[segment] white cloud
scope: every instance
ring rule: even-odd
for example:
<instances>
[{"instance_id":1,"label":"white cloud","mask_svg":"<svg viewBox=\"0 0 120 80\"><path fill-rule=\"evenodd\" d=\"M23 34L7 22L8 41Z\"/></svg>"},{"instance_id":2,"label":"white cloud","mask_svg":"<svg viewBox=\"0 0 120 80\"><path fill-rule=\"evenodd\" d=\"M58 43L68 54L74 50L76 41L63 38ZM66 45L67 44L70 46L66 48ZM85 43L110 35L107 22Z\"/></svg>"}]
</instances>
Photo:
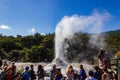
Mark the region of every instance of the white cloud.
<instances>
[{"instance_id":1,"label":"white cloud","mask_svg":"<svg viewBox=\"0 0 120 80\"><path fill-rule=\"evenodd\" d=\"M0 25L0 29L6 30L10 30L11 28L8 26L4 25Z\"/></svg>"},{"instance_id":2,"label":"white cloud","mask_svg":"<svg viewBox=\"0 0 120 80\"><path fill-rule=\"evenodd\" d=\"M29 28L29 33L34 34L36 32L35 28L31 28L30 30Z\"/></svg>"},{"instance_id":3,"label":"white cloud","mask_svg":"<svg viewBox=\"0 0 120 80\"><path fill-rule=\"evenodd\" d=\"M39 33L42 35L46 35L46 33Z\"/></svg>"}]
</instances>

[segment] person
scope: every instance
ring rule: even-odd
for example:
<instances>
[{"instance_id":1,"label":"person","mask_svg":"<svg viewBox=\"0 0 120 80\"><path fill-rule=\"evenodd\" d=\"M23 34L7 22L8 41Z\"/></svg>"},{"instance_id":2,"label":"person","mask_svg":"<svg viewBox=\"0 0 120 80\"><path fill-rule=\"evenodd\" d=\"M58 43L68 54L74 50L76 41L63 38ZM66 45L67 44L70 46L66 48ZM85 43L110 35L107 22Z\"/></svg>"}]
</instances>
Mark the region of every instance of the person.
<instances>
[{"instance_id":1,"label":"person","mask_svg":"<svg viewBox=\"0 0 120 80\"><path fill-rule=\"evenodd\" d=\"M44 78L45 74L43 73L45 73L43 68L42 65L38 65L37 76L38 74L38 80L44 80Z\"/></svg>"},{"instance_id":2,"label":"person","mask_svg":"<svg viewBox=\"0 0 120 80\"><path fill-rule=\"evenodd\" d=\"M12 77L12 68L9 66L7 70L7 80L13 80Z\"/></svg>"},{"instance_id":3,"label":"person","mask_svg":"<svg viewBox=\"0 0 120 80\"><path fill-rule=\"evenodd\" d=\"M26 65L25 70L24 72L20 74L20 79L23 80L30 80L30 75L29 70L29 66L27 66Z\"/></svg>"},{"instance_id":4,"label":"person","mask_svg":"<svg viewBox=\"0 0 120 80\"><path fill-rule=\"evenodd\" d=\"M98 63L100 68L101 68L106 65L108 68L111 68L110 60L109 56L107 52L104 48L100 48L102 49L99 51L97 58L98 56Z\"/></svg>"},{"instance_id":5,"label":"person","mask_svg":"<svg viewBox=\"0 0 120 80\"><path fill-rule=\"evenodd\" d=\"M120 80L120 62L118 65L118 80Z\"/></svg>"},{"instance_id":6,"label":"person","mask_svg":"<svg viewBox=\"0 0 120 80\"><path fill-rule=\"evenodd\" d=\"M76 74L74 70L71 70L72 79L70 80L81 80L81 79L80 75Z\"/></svg>"},{"instance_id":7,"label":"person","mask_svg":"<svg viewBox=\"0 0 120 80\"><path fill-rule=\"evenodd\" d=\"M34 69L34 65L32 63L30 66L30 70L29 71L31 80L35 80L36 78Z\"/></svg>"},{"instance_id":8,"label":"person","mask_svg":"<svg viewBox=\"0 0 120 80\"><path fill-rule=\"evenodd\" d=\"M50 80L53 80L54 77L56 72L56 65L54 64L50 72Z\"/></svg>"},{"instance_id":9,"label":"person","mask_svg":"<svg viewBox=\"0 0 120 80\"><path fill-rule=\"evenodd\" d=\"M97 79L93 77L93 71L90 70L88 73L88 78L84 79L87 80L97 80Z\"/></svg>"},{"instance_id":10,"label":"person","mask_svg":"<svg viewBox=\"0 0 120 80\"><path fill-rule=\"evenodd\" d=\"M103 70L102 79L103 80L114 80L112 75L108 72L107 66L104 66L102 70Z\"/></svg>"},{"instance_id":11,"label":"person","mask_svg":"<svg viewBox=\"0 0 120 80\"><path fill-rule=\"evenodd\" d=\"M82 64L80 64L80 72L81 80L85 80L87 76Z\"/></svg>"},{"instance_id":12,"label":"person","mask_svg":"<svg viewBox=\"0 0 120 80\"><path fill-rule=\"evenodd\" d=\"M12 62L11 65L12 76L12 80L13 80L14 77L16 73L16 69L15 62Z\"/></svg>"},{"instance_id":13,"label":"person","mask_svg":"<svg viewBox=\"0 0 120 80\"><path fill-rule=\"evenodd\" d=\"M71 70L73 70L73 66L72 65L68 65L67 69L66 70L67 80L71 80L72 78Z\"/></svg>"},{"instance_id":14,"label":"person","mask_svg":"<svg viewBox=\"0 0 120 80\"><path fill-rule=\"evenodd\" d=\"M98 66L94 66L93 74L93 78L94 76L97 80L101 80L102 75L102 71L100 70Z\"/></svg>"},{"instance_id":15,"label":"person","mask_svg":"<svg viewBox=\"0 0 120 80\"><path fill-rule=\"evenodd\" d=\"M2 69L0 80L7 80L7 70L8 66L4 66L3 71Z\"/></svg>"},{"instance_id":16,"label":"person","mask_svg":"<svg viewBox=\"0 0 120 80\"><path fill-rule=\"evenodd\" d=\"M19 80L19 75L18 72L15 76L14 74L14 78L11 80Z\"/></svg>"},{"instance_id":17,"label":"person","mask_svg":"<svg viewBox=\"0 0 120 80\"><path fill-rule=\"evenodd\" d=\"M0 56L0 70L2 65L2 60Z\"/></svg>"},{"instance_id":18,"label":"person","mask_svg":"<svg viewBox=\"0 0 120 80\"><path fill-rule=\"evenodd\" d=\"M61 73L61 69L59 68L55 70L57 71L56 72L53 80L62 80L63 77Z\"/></svg>"},{"instance_id":19,"label":"person","mask_svg":"<svg viewBox=\"0 0 120 80\"><path fill-rule=\"evenodd\" d=\"M6 60L3 60L3 64L1 68L4 69L4 67L8 66L8 65Z\"/></svg>"}]
</instances>

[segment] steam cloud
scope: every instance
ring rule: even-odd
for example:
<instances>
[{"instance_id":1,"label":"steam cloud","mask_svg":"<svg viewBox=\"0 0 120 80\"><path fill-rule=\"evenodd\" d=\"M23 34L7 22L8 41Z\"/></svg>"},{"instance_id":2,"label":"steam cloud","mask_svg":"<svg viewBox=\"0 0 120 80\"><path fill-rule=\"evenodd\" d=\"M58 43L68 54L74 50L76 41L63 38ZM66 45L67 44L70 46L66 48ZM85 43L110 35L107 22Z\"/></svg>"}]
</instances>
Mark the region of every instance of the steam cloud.
<instances>
[{"instance_id":1,"label":"steam cloud","mask_svg":"<svg viewBox=\"0 0 120 80\"><path fill-rule=\"evenodd\" d=\"M63 52L64 48L64 41L67 37L67 39L72 39L75 33L78 32L82 31L89 30L89 32L93 33L97 33L95 36L95 34L90 36L90 38L89 43L93 45L94 46L100 47L104 47L104 36L101 36L100 34L102 30L102 28L104 24L104 22L106 22L111 16L108 12L100 13L96 11L92 13L93 14L88 16L76 15L68 16L64 16L58 24L57 24L55 32L56 33L55 38L55 58L59 58L64 59L64 50ZM100 40L99 38L100 38L101 38ZM99 40L98 42L98 38Z\"/></svg>"}]
</instances>

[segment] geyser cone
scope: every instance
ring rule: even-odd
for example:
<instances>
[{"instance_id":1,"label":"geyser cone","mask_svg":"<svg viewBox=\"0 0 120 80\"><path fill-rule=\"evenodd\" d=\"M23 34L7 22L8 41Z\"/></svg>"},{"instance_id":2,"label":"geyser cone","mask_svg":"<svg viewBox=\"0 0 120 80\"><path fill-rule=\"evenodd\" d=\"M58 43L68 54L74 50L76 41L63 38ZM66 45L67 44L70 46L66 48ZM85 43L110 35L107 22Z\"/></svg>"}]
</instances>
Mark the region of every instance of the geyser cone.
<instances>
[{"instance_id":1,"label":"geyser cone","mask_svg":"<svg viewBox=\"0 0 120 80\"><path fill-rule=\"evenodd\" d=\"M63 68L67 67L68 63L63 60L60 58L55 58L52 63L53 65L54 63L57 67L61 68Z\"/></svg>"}]
</instances>

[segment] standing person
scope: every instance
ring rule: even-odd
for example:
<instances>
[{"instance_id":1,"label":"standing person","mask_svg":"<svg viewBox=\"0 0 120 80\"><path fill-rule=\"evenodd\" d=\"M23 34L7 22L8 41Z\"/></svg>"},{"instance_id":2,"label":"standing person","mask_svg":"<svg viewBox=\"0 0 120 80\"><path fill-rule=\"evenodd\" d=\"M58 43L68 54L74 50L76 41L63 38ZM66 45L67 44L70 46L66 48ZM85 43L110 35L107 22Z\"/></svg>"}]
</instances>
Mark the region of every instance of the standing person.
<instances>
[{"instance_id":1,"label":"standing person","mask_svg":"<svg viewBox=\"0 0 120 80\"><path fill-rule=\"evenodd\" d=\"M45 73L43 68L42 65L38 65L37 76L38 74L38 80L44 80L44 73Z\"/></svg>"},{"instance_id":2,"label":"standing person","mask_svg":"<svg viewBox=\"0 0 120 80\"><path fill-rule=\"evenodd\" d=\"M88 78L84 79L87 80L97 80L97 79L93 77L93 71L90 70L88 73Z\"/></svg>"},{"instance_id":3,"label":"standing person","mask_svg":"<svg viewBox=\"0 0 120 80\"><path fill-rule=\"evenodd\" d=\"M7 61L5 60L3 60L3 63L1 68L4 69L4 67L8 66Z\"/></svg>"},{"instance_id":4,"label":"standing person","mask_svg":"<svg viewBox=\"0 0 120 80\"><path fill-rule=\"evenodd\" d=\"M104 53L105 52L101 49L99 52L97 58L98 56L98 64L101 69L104 65L103 59Z\"/></svg>"},{"instance_id":5,"label":"standing person","mask_svg":"<svg viewBox=\"0 0 120 80\"><path fill-rule=\"evenodd\" d=\"M30 66L30 70L29 71L31 80L35 80L36 78L34 69L34 65L32 63Z\"/></svg>"},{"instance_id":6,"label":"standing person","mask_svg":"<svg viewBox=\"0 0 120 80\"><path fill-rule=\"evenodd\" d=\"M53 80L62 80L63 77L61 73L61 69L59 68L60 69L56 69L56 71L55 76Z\"/></svg>"},{"instance_id":7,"label":"standing person","mask_svg":"<svg viewBox=\"0 0 120 80\"><path fill-rule=\"evenodd\" d=\"M54 64L50 72L50 80L53 80L54 77L56 72L56 65Z\"/></svg>"},{"instance_id":8,"label":"standing person","mask_svg":"<svg viewBox=\"0 0 120 80\"><path fill-rule=\"evenodd\" d=\"M120 80L120 62L118 65L118 80Z\"/></svg>"},{"instance_id":9,"label":"standing person","mask_svg":"<svg viewBox=\"0 0 120 80\"><path fill-rule=\"evenodd\" d=\"M3 71L2 69L0 80L7 80L7 70L8 66L4 66Z\"/></svg>"},{"instance_id":10,"label":"standing person","mask_svg":"<svg viewBox=\"0 0 120 80\"><path fill-rule=\"evenodd\" d=\"M103 70L102 79L103 80L114 80L112 75L108 72L107 67L108 66L104 66L102 70Z\"/></svg>"},{"instance_id":11,"label":"standing person","mask_svg":"<svg viewBox=\"0 0 120 80\"><path fill-rule=\"evenodd\" d=\"M85 80L87 76L82 64L80 64L80 72L81 80Z\"/></svg>"},{"instance_id":12,"label":"standing person","mask_svg":"<svg viewBox=\"0 0 120 80\"><path fill-rule=\"evenodd\" d=\"M111 68L110 60L109 56L107 52L104 48L101 48L101 49L98 54L98 59L99 67L102 68L104 66L108 66L106 67Z\"/></svg>"},{"instance_id":13,"label":"standing person","mask_svg":"<svg viewBox=\"0 0 120 80\"><path fill-rule=\"evenodd\" d=\"M26 65L25 70L21 75L20 73L20 79L23 80L30 80L30 75L29 70L29 66L27 66Z\"/></svg>"},{"instance_id":14,"label":"standing person","mask_svg":"<svg viewBox=\"0 0 120 80\"><path fill-rule=\"evenodd\" d=\"M7 80L13 80L12 77L12 71L11 67L8 67L7 72Z\"/></svg>"},{"instance_id":15,"label":"standing person","mask_svg":"<svg viewBox=\"0 0 120 80\"><path fill-rule=\"evenodd\" d=\"M72 65L68 65L67 69L66 70L67 80L72 80L72 76L71 71L73 70L73 66Z\"/></svg>"},{"instance_id":16,"label":"standing person","mask_svg":"<svg viewBox=\"0 0 120 80\"><path fill-rule=\"evenodd\" d=\"M93 76L98 80L101 80L102 75L102 71L100 70L98 66L94 66Z\"/></svg>"},{"instance_id":17,"label":"standing person","mask_svg":"<svg viewBox=\"0 0 120 80\"><path fill-rule=\"evenodd\" d=\"M12 80L13 80L14 77L16 73L16 69L15 62L12 62L11 66L12 76Z\"/></svg>"},{"instance_id":18,"label":"standing person","mask_svg":"<svg viewBox=\"0 0 120 80\"><path fill-rule=\"evenodd\" d=\"M15 62L12 62L11 67L11 69L14 75L16 72L16 67Z\"/></svg>"},{"instance_id":19,"label":"standing person","mask_svg":"<svg viewBox=\"0 0 120 80\"><path fill-rule=\"evenodd\" d=\"M0 56L0 70L2 65L2 60Z\"/></svg>"},{"instance_id":20,"label":"standing person","mask_svg":"<svg viewBox=\"0 0 120 80\"><path fill-rule=\"evenodd\" d=\"M81 80L81 79L80 75L76 74L74 70L71 70L72 78L71 80Z\"/></svg>"}]
</instances>

